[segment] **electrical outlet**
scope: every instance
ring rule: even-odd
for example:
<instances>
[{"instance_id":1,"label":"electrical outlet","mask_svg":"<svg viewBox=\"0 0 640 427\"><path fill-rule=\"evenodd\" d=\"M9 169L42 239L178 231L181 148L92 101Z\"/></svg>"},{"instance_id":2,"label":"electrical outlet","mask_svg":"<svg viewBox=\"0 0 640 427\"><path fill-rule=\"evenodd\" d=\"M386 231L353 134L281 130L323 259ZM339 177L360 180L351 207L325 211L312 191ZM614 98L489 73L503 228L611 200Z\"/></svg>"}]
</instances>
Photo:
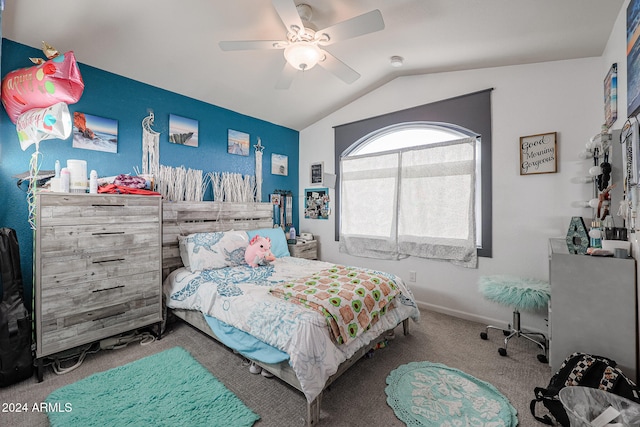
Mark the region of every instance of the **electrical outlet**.
<instances>
[{"instance_id":1,"label":"electrical outlet","mask_svg":"<svg viewBox=\"0 0 640 427\"><path fill-rule=\"evenodd\" d=\"M416 280L416 272L414 271L410 271L409 274L409 281L411 282L415 282Z\"/></svg>"}]
</instances>

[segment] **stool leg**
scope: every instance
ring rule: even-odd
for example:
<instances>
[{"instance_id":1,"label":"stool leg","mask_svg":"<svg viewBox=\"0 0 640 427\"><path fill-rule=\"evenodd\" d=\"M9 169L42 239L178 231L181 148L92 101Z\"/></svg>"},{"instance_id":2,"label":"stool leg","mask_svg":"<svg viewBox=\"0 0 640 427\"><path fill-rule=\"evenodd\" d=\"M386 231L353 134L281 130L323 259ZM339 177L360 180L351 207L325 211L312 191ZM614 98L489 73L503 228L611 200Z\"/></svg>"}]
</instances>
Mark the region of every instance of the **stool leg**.
<instances>
[{"instance_id":1,"label":"stool leg","mask_svg":"<svg viewBox=\"0 0 640 427\"><path fill-rule=\"evenodd\" d=\"M507 329L491 325L487 325L485 328L485 332L482 332L480 335L483 340L487 340L488 339L488 335L489 329L493 329L502 331L503 333L508 334L510 331Z\"/></svg>"},{"instance_id":2,"label":"stool leg","mask_svg":"<svg viewBox=\"0 0 640 427\"><path fill-rule=\"evenodd\" d=\"M504 339L504 348L499 349L499 354L506 357L508 341L514 337L522 337L534 343L540 347L544 353L537 356L538 360L543 363L548 363L548 351L547 340L545 334L538 332L526 332L521 329L521 323L520 312L516 309L513 313L513 318L512 333ZM534 336L542 338L540 340L533 338Z\"/></svg>"}]
</instances>

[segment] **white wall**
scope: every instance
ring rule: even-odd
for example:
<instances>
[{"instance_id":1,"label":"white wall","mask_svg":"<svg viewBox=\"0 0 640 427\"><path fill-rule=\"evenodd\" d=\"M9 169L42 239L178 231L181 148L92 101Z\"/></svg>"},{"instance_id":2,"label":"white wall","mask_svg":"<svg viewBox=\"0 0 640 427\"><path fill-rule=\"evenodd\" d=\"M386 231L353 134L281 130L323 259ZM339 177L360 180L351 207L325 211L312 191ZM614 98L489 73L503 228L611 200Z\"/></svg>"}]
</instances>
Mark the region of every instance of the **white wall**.
<instances>
[{"instance_id":1,"label":"white wall","mask_svg":"<svg viewBox=\"0 0 640 427\"><path fill-rule=\"evenodd\" d=\"M605 57L427 75L399 77L300 132L300 189L309 188L309 164L324 160L325 172L335 172L334 161L333 126L493 87L492 93L493 169L493 258L480 258L478 269L467 269L442 262L410 257L399 261L385 261L354 257L340 253L334 238L334 214L327 220L304 219L304 197L300 197L300 231L314 233L319 241L320 257L326 261L381 269L398 274L408 283L421 306L480 322L503 324L511 321L511 309L484 300L477 290L477 280L481 275L508 274L548 279L548 238L565 236L571 216L590 217L591 211L572 207L570 202L591 199L591 185L571 183L571 178L585 175L591 163L577 158L589 138L598 133L604 120L603 81L611 62L624 66L625 36L619 34L618 23ZM519 176L519 138L523 136L558 131L558 173ZM537 330L546 330L546 312L523 314L523 326ZM409 283L409 271L417 271L417 282ZM619 111L625 105L619 89Z\"/></svg>"}]
</instances>

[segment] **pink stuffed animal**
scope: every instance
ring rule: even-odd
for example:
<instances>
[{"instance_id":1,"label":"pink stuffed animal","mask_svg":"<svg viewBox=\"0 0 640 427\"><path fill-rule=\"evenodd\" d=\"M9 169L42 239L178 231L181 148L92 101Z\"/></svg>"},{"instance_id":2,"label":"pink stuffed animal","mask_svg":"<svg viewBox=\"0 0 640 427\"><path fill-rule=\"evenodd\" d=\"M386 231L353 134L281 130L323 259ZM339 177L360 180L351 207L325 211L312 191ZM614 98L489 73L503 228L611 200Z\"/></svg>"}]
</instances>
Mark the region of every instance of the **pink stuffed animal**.
<instances>
[{"instance_id":1,"label":"pink stuffed animal","mask_svg":"<svg viewBox=\"0 0 640 427\"><path fill-rule=\"evenodd\" d=\"M256 235L251 240L245 252L245 262L252 267L257 267L258 265L273 261L276 259L270 249L271 243L270 238Z\"/></svg>"}]
</instances>

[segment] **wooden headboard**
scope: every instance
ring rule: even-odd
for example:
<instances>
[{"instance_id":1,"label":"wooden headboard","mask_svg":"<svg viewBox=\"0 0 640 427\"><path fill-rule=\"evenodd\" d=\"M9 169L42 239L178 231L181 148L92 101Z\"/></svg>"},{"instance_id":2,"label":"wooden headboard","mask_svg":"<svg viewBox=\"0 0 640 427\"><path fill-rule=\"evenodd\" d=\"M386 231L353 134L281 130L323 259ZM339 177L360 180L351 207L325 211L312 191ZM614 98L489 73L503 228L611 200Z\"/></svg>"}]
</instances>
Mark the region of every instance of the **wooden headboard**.
<instances>
[{"instance_id":1,"label":"wooden headboard","mask_svg":"<svg viewBox=\"0 0 640 427\"><path fill-rule=\"evenodd\" d=\"M178 236L201 232L208 232L238 230L249 230L261 228L271 228L273 224L272 212L273 208L271 203L253 203L219 202L212 201L204 202L173 202L163 201L162 237L163 243L162 258L163 280L172 271L183 266L178 247Z\"/></svg>"}]
</instances>

